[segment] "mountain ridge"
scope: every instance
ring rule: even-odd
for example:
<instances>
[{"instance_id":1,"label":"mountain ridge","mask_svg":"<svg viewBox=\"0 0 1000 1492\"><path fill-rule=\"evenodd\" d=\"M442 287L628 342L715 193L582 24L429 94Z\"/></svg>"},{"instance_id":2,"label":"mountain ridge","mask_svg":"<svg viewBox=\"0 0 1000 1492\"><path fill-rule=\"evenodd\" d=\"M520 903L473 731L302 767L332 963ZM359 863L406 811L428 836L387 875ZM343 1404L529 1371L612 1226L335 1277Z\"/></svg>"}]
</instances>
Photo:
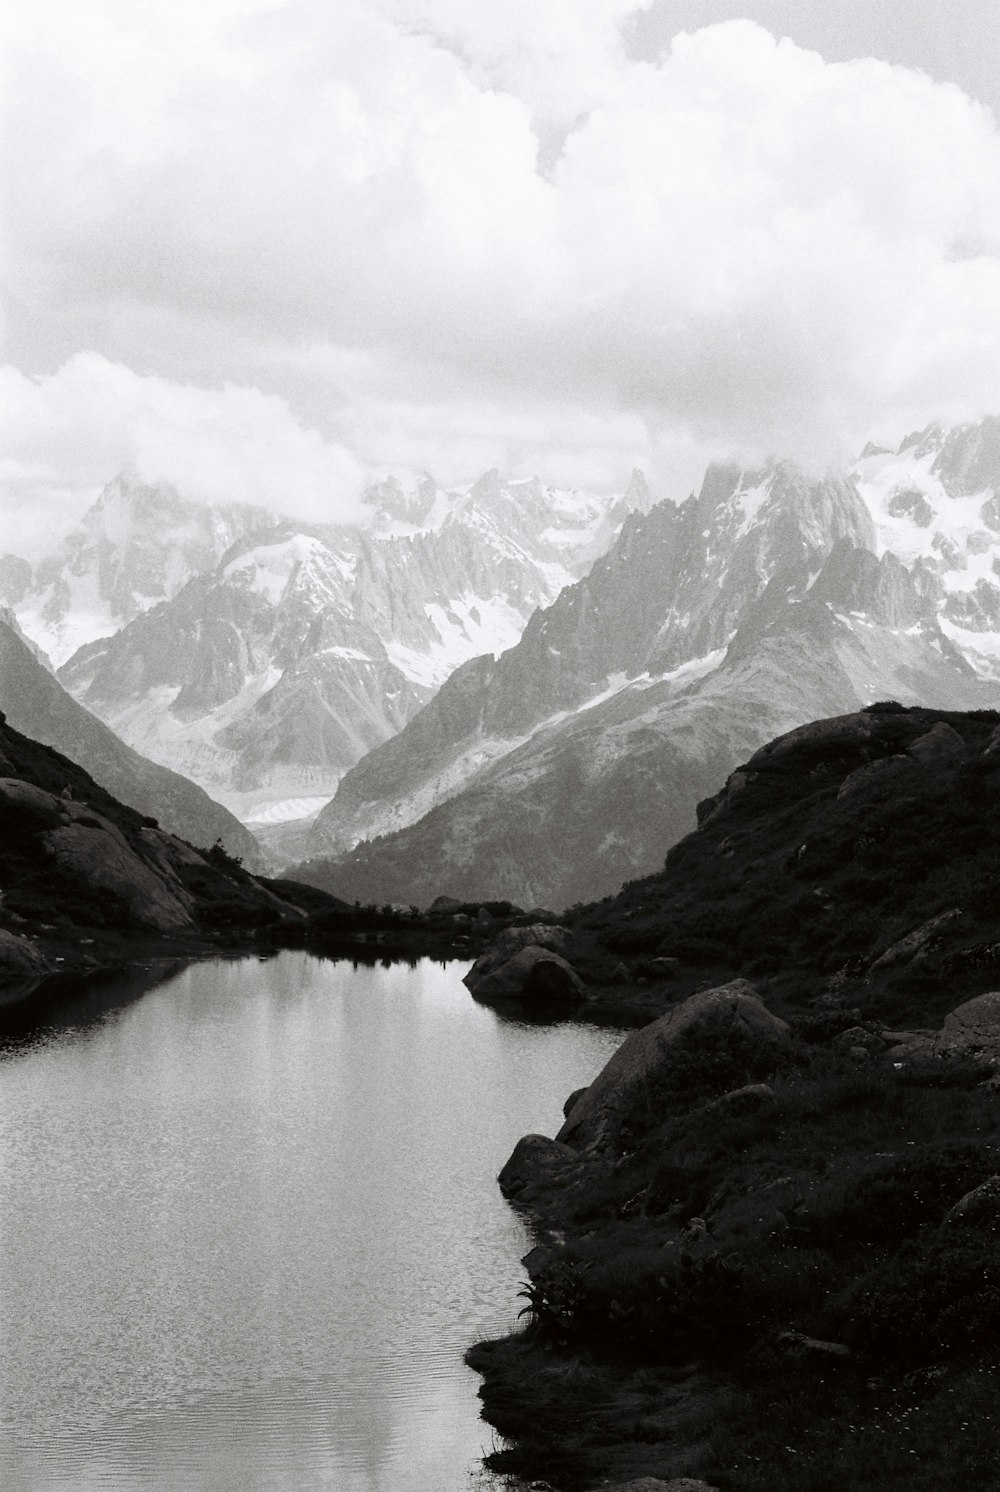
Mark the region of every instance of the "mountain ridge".
<instances>
[{"instance_id":1,"label":"mountain ridge","mask_svg":"<svg viewBox=\"0 0 1000 1492\"><path fill-rule=\"evenodd\" d=\"M494 470L465 493L445 493L426 478L415 496L391 481L372 491L382 506L370 530L277 522L263 532L244 534L221 556L213 570L189 578L173 597L136 617L112 638L90 642L63 666L60 676L72 692L137 748L184 771L248 819L282 801L319 808L347 767L402 726L461 661L488 648L500 651L519 636L532 612L589 564L593 548L611 540L629 504L649 500L645 486L635 478L626 497L606 498L542 487L537 481L503 481Z\"/></svg>"},{"instance_id":2,"label":"mountain ridge","mask_svg":"<svg viewBox=\"0 0 1000 1492\"><path fill-rule=\"evenodd\" d=\"M652 869L661 847L693 826L695 802L746 753L783 729L890 694L907 702L972 707L994 703L996 689L942 628L941 587L917 560L909 569L888 549L877 558L878 529L870 502L847 480L810 481L787 462L761 471L711 467L699 495L678 507L662 504L627 520L615 545L587 576L531 619L518 645L498 659L468 663L398 735L352 768L314 824L303 874L342 894L413 896L417 871L446 892L460 881L478 893L558 906L608 892L620 880ZM522 854L516 848L518 802L525 803Z\"/></svg>"}]
</instances>

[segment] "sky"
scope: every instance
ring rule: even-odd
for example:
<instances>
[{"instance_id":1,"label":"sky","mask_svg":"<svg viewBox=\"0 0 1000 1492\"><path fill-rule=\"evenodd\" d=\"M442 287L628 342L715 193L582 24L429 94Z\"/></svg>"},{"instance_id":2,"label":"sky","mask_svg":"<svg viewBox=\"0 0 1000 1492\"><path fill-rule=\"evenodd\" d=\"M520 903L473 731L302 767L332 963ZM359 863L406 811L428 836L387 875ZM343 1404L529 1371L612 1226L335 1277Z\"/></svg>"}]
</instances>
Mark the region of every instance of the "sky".
<instances>
[{"instance_id":1,"label":"sky","mask_svg":"<svg viewBox=\"0 0 1000 1492\"><path fill-rule=\"evenodd\" d=\"M428 470L446 484L470 481L492 466L566 486L622 489L638 465L659 494L682 498L711 457L790 455L819 470L848 459L871 437L889 443L935 419L950 423L1000 411L1000 14L996 0L746 0L336 0L38 0L8 8L4 24L3 224L4 360L0 375L3 548L39 553L123 465L201 499L259 501L314 521L364 518L360 494L373 477Z\"/></svg>"}]
</instances>

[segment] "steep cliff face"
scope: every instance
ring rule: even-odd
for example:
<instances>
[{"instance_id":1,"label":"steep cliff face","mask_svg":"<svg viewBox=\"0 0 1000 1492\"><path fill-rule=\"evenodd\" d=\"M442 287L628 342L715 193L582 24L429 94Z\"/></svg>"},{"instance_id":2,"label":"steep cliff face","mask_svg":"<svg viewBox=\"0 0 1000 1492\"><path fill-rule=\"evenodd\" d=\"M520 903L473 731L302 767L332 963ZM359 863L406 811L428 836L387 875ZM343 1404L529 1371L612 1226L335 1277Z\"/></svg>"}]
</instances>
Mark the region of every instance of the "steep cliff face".
<instances>
[{"instance_id":1,"label":"steep cliff face","mask_svg":"<svg viewBox=\"0 0 1000 1492\"><path fill-rule=\"evenodd\" d=\"M0 617L0 707L13 728L63 753L89 773L101 787L137 813L157 819L167 831L199 845L211 846L218 838L230 854L237 856L253 869L260 861L260 849L253 835L238 820L191 781L142 757L67 693L28 642Z\"/></svg>"},{"instance_id":2,"label":"steep cliff face","mask_svg":"<svg viewBox=\"0 0 1000 1492\"><path fill-rule=\"evenodd\" d=\"M810 483L784 463L755 474L712 468L698 497L677 508L664 504L627 523L617 544L586 578L533 618L519 644L498 660L475 660L458 672L401 735L353 768L314 825L313 855L334 850L334 863L311 871L341 895L411 898L426 886L556 906L599 896L659 863L665 848L693 826L695 804L717 778L770 736L816 716L848 710L883 696L960 708L992 702L995 696L938 626L935 597L893 554L875 557L876 534L868 506L848 482Z\"/></svg>"},{"instance_id":3,"label":"steep cliff face","mask_svg":"<svg viewBox=\"0 0 1000 1492\"><path fill-rule=\"evenodd\" d=\"M458 664L483 651L500 651L517 641L529 616L586 568L596 547L611 542L629 506L649 499L639 481L619 500L545 489L537 482L505 482L493 471L466 493L445 493L428 479L410 494L393 481L371 490L374 519L370 530L276 526L238 541L210 573L192 577L170 601L144 613L116 635L82 648L61 671L66 686L135 747L193 777L245 817L284 818L315 811L328 799L342 774L367 752L398 732Z\"/></svg>"}]
</instances>

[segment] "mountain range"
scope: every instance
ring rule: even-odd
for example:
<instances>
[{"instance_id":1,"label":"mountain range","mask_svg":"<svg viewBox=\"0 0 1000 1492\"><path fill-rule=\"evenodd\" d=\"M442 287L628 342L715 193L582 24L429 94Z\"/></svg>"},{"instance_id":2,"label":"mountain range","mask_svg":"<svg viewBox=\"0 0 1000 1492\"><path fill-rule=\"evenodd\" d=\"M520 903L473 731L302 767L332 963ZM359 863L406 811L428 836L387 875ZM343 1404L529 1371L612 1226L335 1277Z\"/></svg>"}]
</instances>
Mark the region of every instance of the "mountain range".
<instances>
[{"instance_id":1,"label":"mountain range","mask_svg":"<svg viewBox=\"0 0 1000 1492\"><path fill-rule=\"evenodd\" d=\"M270 517L253 528L246 513L217 515L212 532L227 537L244 518L247 524L230 545L156 604L140 608L130 587L134 616L110 636L87 641L63 664L59 676L71 692L135 748L195 780L249 822L277 821L314 812L328 800L343 773L366 753L400 730L457 666L474 655L502 651L516 641L532 613L575 579L610 545L628 512L651 502L642 477L636 475L624 496L604 497L543 487L537 480L505 481L491 471L466 491L445 491L427 477L408 490L391 478L366 493L372 520L367 527L307 526ZM91 531L108 508L125 506L130 488L119 480L91 513ZM129 534L134 538L153 502L146 488L139 490ZM27 632L38 618L37 597L18 611ZM99 588L96 553L92 545L87 584ZM130 574L129 556L117 554L118 575ZM31 634L44 642L44 627Z\"/></svg>"},{"instance_id":2,"label":"mountain range","mask_svg":"<svg viewBox=\"0 0 1000 1492\"><path fill-rule=\"evenodd\" d=\"M240 536L278 522L274 514L250 504L208 505L188 500L170 486L145 483L129 469L110 482L78 525L35 565L13 554L0 555L0 604L13 608L25 632L58 667L83 644L111 634L154 605L171 597L194 575L209 569Z\"/></svg>"},{"instance_id":3,"label":"mountain range","mask_svg":"<svg viewBox=\"0 0 1000 1492\"><path fill-rule=\"evenodd\" d=\"M1000 420L946 431L936 427L909 438L893 453L870 448L847 477L812 479L783 461L749 472L730 465L710 467L699 494L678 506L666 502L629 518L615 544L584 578L533 617L518 644L500 657L466 663L405 729L349 771L311 831L306 876L346 897L410 900L421 888L559 907L608 894L622 880L654 870L666 848L694 826L696 803L742 759L774 735L814 717L851 711L882 697L957 709L996 704L1000 649L1000 587L994 562L1000 523Z\"/></svg>"},{"instance_id":4,"label":"mountain range","mask_svg":"<svg viewBox=\"0 0 1000 1492\"><path fill-rule=\"evenodd\" d=\"M243 505L208 510L124 473L107 488L77 531L34 568L10 555L0 562L0 582L28 637L55 650L61 685L139 753L193 780L257 831L282 863L308 856L303 875L347 900L421 902L431 893L559 907L606 894L623 880L655 870L665 849L693 827L697 801L767 739L810 718L853 710L882 698L955 709L991 706L1000 698L1000 419L946 429L934 426L906 438L895 452L870 445L848 473L819 476L780 460L752 469L716 464L687 502L655 501L639 473L619 498L562 490L488 473L467 490L446 490L427 476L407 485L391 478L368 489L366 525L305 524ZM78 722L48 732L25 714L22 727L72 753ZM218 834L235 850L234 818Z\"/></svg>"}]
</instances>

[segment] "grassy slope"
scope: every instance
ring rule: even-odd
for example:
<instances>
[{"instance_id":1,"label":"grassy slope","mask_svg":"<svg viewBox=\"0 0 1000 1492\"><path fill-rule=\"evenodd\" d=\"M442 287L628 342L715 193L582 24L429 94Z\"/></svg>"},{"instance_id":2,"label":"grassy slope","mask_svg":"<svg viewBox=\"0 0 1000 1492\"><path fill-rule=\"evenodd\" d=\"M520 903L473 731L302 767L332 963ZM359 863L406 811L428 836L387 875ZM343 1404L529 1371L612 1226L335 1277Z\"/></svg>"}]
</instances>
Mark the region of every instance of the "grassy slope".
<instances>
[{"instance_id":1,"label":"grassy slope","mask_svg":"<svg viewBox=\"0 0 1000 1492\"><path fill-rule=\"evenodd\" d=\"M847 727L798 733L752 759L749 772L703 808L701 829L671 850L664 870L574 914L575 961L598 986L594 1005L638 1021L660 1013L693 989L740 975L753 978L769 1006L791 1020L796 1037L781 1064L761 1064L760 1052L706 1040L689 1045L660 1092L637 1091L612 1147L552 1184L525 1195L542 1245L529 1259L527 1335L475 1348L470 1360L485 1374L485 1412L515 1443L498 1462L569 1488L591 1487L603 1477L697 1474L732 1492L878 1492L903 1485L922 1492L994 1483L1000 1440L994 1419L1000 1324L1000 1221L942 1225L958 1198L1000 1170L1000 1106L987 1067L969 1060L908 1066L847 1054L836 1038L849 1028L934 1025L961 1001L996 984L1000 961L1000 758L986 753L1000 716L876 710ZM840 795L846 776L867 763L897 756L942 719L963 737L968 752L865 774ZM964 913L922 961L874 970L870 964L895 940L942 911ZM846 1345L852 1354L806 1353L780 1338L788 1330ZM712 1101L745 1082L768 1079L772 1095L719 1107ZM679 961L669 980L650 964L658 955Z\"/></svg>"}]
</instances>

